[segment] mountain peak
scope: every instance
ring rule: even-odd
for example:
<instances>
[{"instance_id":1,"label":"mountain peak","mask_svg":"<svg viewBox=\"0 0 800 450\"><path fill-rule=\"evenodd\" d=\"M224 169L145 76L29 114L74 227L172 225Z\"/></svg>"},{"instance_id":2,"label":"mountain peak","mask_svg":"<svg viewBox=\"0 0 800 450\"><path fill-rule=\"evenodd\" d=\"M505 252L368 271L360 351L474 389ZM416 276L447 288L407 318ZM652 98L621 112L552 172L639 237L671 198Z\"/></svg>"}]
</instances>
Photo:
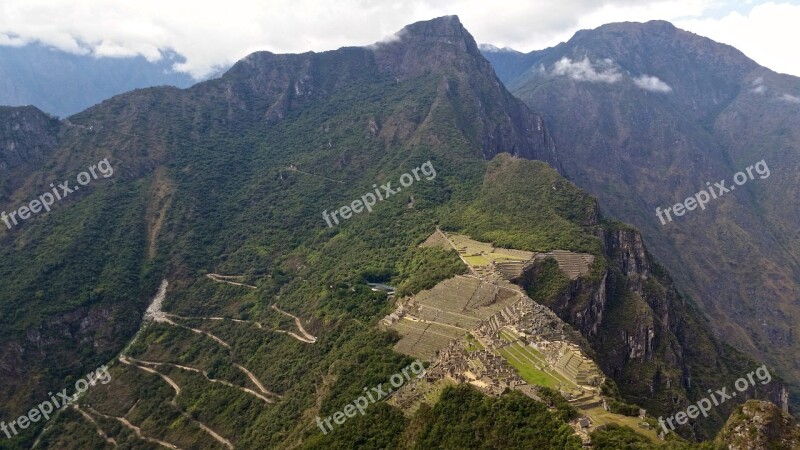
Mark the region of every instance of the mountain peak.
<instances>
[{"instance_id":1,"label":"mountain peak","mask_svg":"<svg viewBox=\"0 0 800 450\"><path fill-rule=\"evenodd\" d=\"M420 21L406 26L399 32L410 36L427 38L452 39L458 39L463 37L467 32L456 15L449 15L436 18L430 20Z\"/></svg>"},{"instance_id":2,"label":"mountain peak","mask_svg":"<svg viewBox=\"0 0 800 450\"><path fill-rule=\"evenodd\" d=\"M678 28L670 22L663 20L653 20L645 22L639 22L629 21L608 23L593 29L584 29L577 31L571 40L592 39L596 39L598 35L604 35L630 38L634 37L638 39L643 38L649 39L669 37L673 37L677 33L686 32Z\"/></svg>"},{"instance_id":3,"label":"mountain peak","mask_svg":"<svg viewBox=\"0 0 800 450\"><path fill-rule=\"evenodd\" d=\"M453 15L449 15L410 24L393 34L367 48L377 49L390 44L405 43L411 41L440 42L450 44L464 41L465 39L472 40L472 38L463 26L457 16Z\"/></svg>"},{"instance_id":4,"label":"mountain peak","mask_svg":"<svg viewBox=\"0 0 800 450\"><path fill-rule=\"evenodd\" d=\"M686 63L710 65L721 71L752 70L758 65L737 49L733 47L676 27L671 22L660 20L644 22L626 22L610 23L591 30L582 30L566 43L568 47L580 48L582 53L593 53L600 57L624 59L633 56L640 60L644 59L639 55L656 54L661 58L666 58L676 64L678 59Z\"/></svg>"},{"instance_id":5,"label":"mountain peak","mask_svg":"<svg viewBox=\"0 0 800 450\"><path fill-rule=\"evenodd\" d=\"M393 36L370 47L374 52L377 61L399 79L405 79L435 70L463 69L466 65L475 64L476 60L483 60L475 40L463 26L457 16L444 16L430 20L417 22L406 26Z\"/></svg>"},{"instance_id":6,"label":"mountain peak","mask_svg":"<svg viewBox=\"0 0 800 450\"><path fill-rule=\"evenodd\" d=\"M663 20L652 20L645 22L632 22L628 21L624 22L617 22L605 24L597 28L596 30L609 30L630 31L634 30L659 31L668 31L673 32L679 30L671 22Z\"/></svg>"},{"instance_id":7,"label":"mountain peak","mask_svg":"<svg viewBox=\"0 0 800 450\"><path fill-rule=\"evenodd\" d=\"M406 26L396 33L383 41L377 44L378 48L381 44L402 43L412 41L434 44L459 45L463 49L477 48L477 45L473 38L461 23L458 16L450 15L413 23Z\"/></svg>"},{"instance_id":8,"label":"mountain peak","mask_svg":"<svg viewBox=\"0 0 800 450\"><path fill-rule=\"evenodd\" d=\"M505 52L517 54L521 54L521 52L509 47L500 48L491 44L479 44L479 50L483 53L490 53L495 52L493 53Z\"/></svg>"}]
</instances>

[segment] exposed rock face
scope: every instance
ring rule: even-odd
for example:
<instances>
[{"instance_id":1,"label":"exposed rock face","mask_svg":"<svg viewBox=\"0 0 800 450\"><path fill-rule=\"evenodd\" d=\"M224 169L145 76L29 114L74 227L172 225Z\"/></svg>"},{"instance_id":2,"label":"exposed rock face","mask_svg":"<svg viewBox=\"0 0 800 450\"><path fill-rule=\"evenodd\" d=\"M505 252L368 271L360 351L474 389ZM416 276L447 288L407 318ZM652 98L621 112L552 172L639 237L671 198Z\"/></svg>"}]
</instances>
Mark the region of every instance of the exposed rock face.
<instances>
[{"instance_id":1,"label":"exposed rock face","mask_svg":"<svg viewBox=\"0 0 800 450\"><path fill-rule=\"evenodd\" d=\"M6 174L12 169L23 164L42 159L49 154L56 145L56 132L58 128L58 120L31 106L26 107L0 107L0 171Z\"/></svg>"},{"instance_id":2,"label":"exposed rock face","mask_svg":"<svg viewBox=\"0 0 800 450\"><path fill-rule=\"evenodd\" d=\"M409 25L383 42L376 43L373 48L376 60L382 69L401 79L406 79L424 75L433 71L441 71L450 68L461 70L471 70L478 61L485 62L482 66L484 70L489 69L484 74L493 74L491 67L485 59L476 57L480 55L477 45L456 16L445 16L434 20L419 22Z\"/></svg>"},{"instance_id":3,"label":"exposed rock face","mask_svg":"<svg viewBox=\"0 0 800 450\"><path fill-rule=\"evenodd\" d=\"M606 232L606 253L613 263L611 277L611 295L622 296L633 294L638 299L643 299L650 310L637 317L637 321L629 324L627 329L619 330L619 335L626 351L625 360L651 361L655 358L665 357L667 361L678 363L680 350L669 351L663 355L655 355L654 345L657 339L664 339L670 332L670 307L667 300L667 296L676 296L674 291L665 292L658 290L646 292L645 285L648 281L658 283L653 277L652 263L642 241L641 235L637 231L628 229L617 229Z\"/></svg>"},{"instance_id":4,"label":"exposed rock face","mask_svg":"<svg viewBox=\"0 0 800 450\"><path fill-rule=\"evenodd\" d=\"M626 398L657 415L674 413L699 399L709 389L718 389L745 375L755 364L711 334L709 325L692 305L677 292L670 277L653 261L637 231L631 228L614 226L606 229L603 235L606 260L611 264L600 271L596 266L589 275L572 281L556 295L545 301L550 308L584 335L600 357L598 363L605 373L613 378ZM736 404L730 401L712 412L708 420L695 422L695 428L679 430L684 436L710 439ZM770 384L758 386L740 397L741 401L754 397L771 401L788 411L787 392L781 380L774 379ZM534 263L522 278L521 285L529 287L543 280L547 273L544 263Z\"/></svg>"},{"instance_id":5,"label":"exposed rock face","mask_svg":"<svg viewBox=\"0 0 800 450\"><path fill-rule=\"evenodd\" d=\"M767 402L750 400L736 409L717 438L717 444L726 445L729 450L761 450L784 449L788 450L800 448L800 429L795 419L781 410L774 404Z\"/></svg>"}]
</instances>

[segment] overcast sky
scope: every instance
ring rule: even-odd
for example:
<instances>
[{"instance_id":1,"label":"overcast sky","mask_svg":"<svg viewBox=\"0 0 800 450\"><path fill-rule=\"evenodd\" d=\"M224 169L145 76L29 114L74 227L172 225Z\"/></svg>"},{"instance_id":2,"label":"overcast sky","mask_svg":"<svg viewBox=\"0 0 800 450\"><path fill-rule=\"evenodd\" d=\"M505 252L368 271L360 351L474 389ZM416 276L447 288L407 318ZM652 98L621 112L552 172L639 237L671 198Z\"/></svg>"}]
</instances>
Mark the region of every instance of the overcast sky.
<instances>
[{"instance_id":1,"label":"overcast sky","mask_svg":"<svg viewBox=\"0 0 800 450\"><path fill-rule=\"evenodd\" d=\"M194 0L142 0L128 1L92 0L1 0L0 5L0 45L18 45L38 41L67 51L102 56L127 56L139 54L151 60L160 58L159 49L171 49L185 56L187 62L175 68L201 78L216 67L228 65L256 50L267 50L278 53L328 50L347 45L367 45L394 33L408 23L451 14L457 15L479 43L489 43L499 47L508 46L524 52L545 48L569 39L579 29L596 27L605 23L623 21L669 20L679 27L737 47L759 63L779 72L800 76L800 61L795 44L800 41L800 0L757 1L695 0L411 0L234 0L216 1Z\"/></svg>"}]
</instances>

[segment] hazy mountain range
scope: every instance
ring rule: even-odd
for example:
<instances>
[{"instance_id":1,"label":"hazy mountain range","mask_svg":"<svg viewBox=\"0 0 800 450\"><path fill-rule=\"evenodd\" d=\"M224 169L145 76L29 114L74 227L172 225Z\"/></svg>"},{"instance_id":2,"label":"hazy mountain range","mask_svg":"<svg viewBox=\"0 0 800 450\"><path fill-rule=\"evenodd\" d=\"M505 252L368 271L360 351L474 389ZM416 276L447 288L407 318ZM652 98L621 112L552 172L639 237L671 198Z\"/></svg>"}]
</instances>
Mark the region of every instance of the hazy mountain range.
<instances>
[{"instance_id":1,"label":"hazy mountain range","mask_svg":"<svg viewBox=\"0 0 800 450\"><path fill-rule=\"evenodd\" d=\"M65 117L83 110L108 98L134 89L162 85L187 87L195 82L189 75L173 71L172 66L182 58L174 53L165 53L160 61L150 62L142 57L111 58L72 54L34 43L18 47L0 46L0 105L14 106L33 105L44 111L57 116Z\"/></svg>"}]
</instances>

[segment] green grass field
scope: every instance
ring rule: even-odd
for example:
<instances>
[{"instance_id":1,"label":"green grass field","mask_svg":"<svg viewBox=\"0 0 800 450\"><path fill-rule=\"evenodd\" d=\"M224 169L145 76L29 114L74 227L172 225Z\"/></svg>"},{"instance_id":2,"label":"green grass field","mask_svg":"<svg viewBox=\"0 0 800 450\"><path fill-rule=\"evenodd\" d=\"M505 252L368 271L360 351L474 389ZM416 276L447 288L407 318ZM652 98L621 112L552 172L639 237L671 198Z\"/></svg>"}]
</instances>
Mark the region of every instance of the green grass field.
<instances>
[{"instance_id":1,"label":"green grass field","mask_svg":"<svg viewBox=\"0 0 800 450\"><path fill-rule=\"evenodd\" d=\"M534 348L530 346L525 346L524 349L531 354L540 360L544 362L546 360L543 354Z\"/></svg>"},{"instance_id":2,"label":"green grass field","mask_svg":"<svg viewBox=\"0 0 800 450\"><path fill-rule=\"evenodd\" d=\"M657 434L657 430L652 429L648 430L640 427L639 424L642 420L636 417L630 417L612 413L605 410L600 406L588 409L584 412L594 421L596 425L601 425L611 423L628 426L637 432L647 437L652 441L656 443L663 442L658 439Z\"/></svg>"},{"instance_id":3,"label":"green grass field","mask_svg":"<svg viewBox=\"0 0 800 450\"><path fill-rule=\"evenodd\" d=\"M465 256L464 258L470 265L475 266L484 266L489 265L489 260L482 256Z\"/></svg>"},{"instance_id":4,"label":"green grass field","mask_svg":"<svg viewBox=\"0 0 800 450\"><path fill-rule=\"evenodd\" d=\"M542 354L536 350L528 346L525 346L518 342L516 342L508 347L512 352L512 354L529 365L533 365L534 369L539 370L528 360L531 360L539 363L543 366L548 366L547 362ZM576 385L571 381L567 379L553 369L551 373L547 373L547 375L570 387L575 387Z\"/></svg>"},{"instance_id":5,"label":"green grass field","mask_svg":"<svg viewBox=\"0 0 800 450\"><path fill-rule=\"evenodd\" d=\"M515 343L498 351L517 371L522 379L531 384L557 389L559 384L564 383L571 386L574 385L559 375L554 375L540 370L532 363L523 357L523 353L535 361L537 351L529 347L524 347L518 343ZM612 423L625 425L646 436L654 442L658 442L655 430L642 429L638 424L642 421L635 417L629 417L608 412L601 407L593 407L583 412L591 417L596 425Z\"/></svg>"},{"instance_id":6,"label":"green grass field","mask_svg":"<svg viewBox=\"0 0 800 450\"><path fill-rule=\"evenodd\" d=\"M501 330L499 334L500 338L507 342L512 343L514 342L518 339L515 337L509 332L502 330Z\"/></svg>"},{"instance_id":7,"label":"green grass field","mask_svg":"<svg viewBox=\"0 0 800 450\"><path fill-rule=\"evenodd\" d=\"M525 359L514 350L509 347L499 350L499 352L506 360L510 364L515 368L522 379L531 384L557 389L559 384L559 380L547 373L538 369L536 366Z\"/></svg>"}]
</instances>

